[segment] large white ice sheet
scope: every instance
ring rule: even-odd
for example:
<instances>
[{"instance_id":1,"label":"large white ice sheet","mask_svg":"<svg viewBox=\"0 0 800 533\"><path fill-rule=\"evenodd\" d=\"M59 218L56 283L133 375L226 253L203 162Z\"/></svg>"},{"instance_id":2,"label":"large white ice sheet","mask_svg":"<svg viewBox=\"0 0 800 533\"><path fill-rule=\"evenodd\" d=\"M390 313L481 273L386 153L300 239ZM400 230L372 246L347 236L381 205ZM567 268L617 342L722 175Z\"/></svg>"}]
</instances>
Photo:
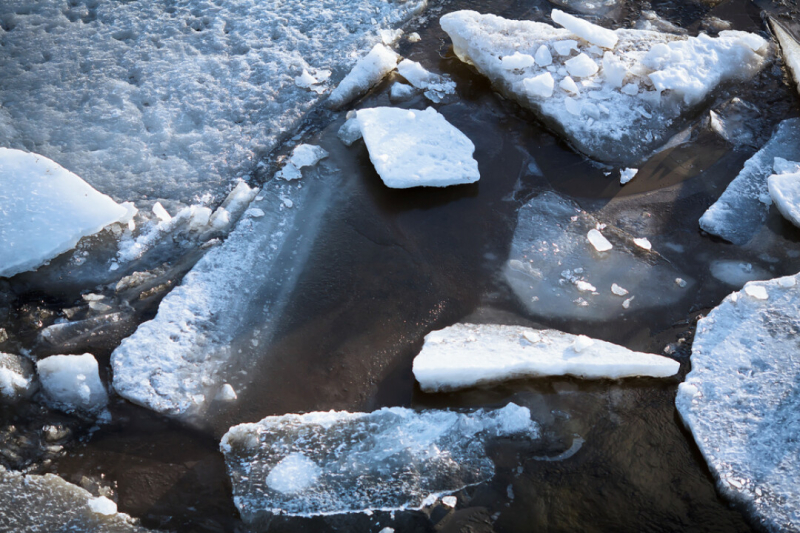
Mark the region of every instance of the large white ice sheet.
<instances>
[{"instance_id":1,"label":"large white ice sheet","mask_svg":"<svg viewBox=\"0 0 800 533\"><path fill-rule=\"evenodd\" d=\"M324 412L268 417L257 423L234 426L222 439L221 446L233 484L234 500L244 521L251 523L259 521L265 513L283 513L303 516L384 510L419 509L433 498L491 479L494 474L494 464L486 455L485 444L499 437L539 438L538 425L530 419L530 410L512 403L501 409L466 413L433 410L418 412L403 408L385 408L372 413Z\"/></svg>"},{"instance_id":2,"label":"large white ice sheet","mask_svg":"<svg viewBox=\"0 0 800 533\"><path fill-rule=\"evenodd\" d=\"M296 84L304 69L320 81L331 70L329 83L341 78L363 53L380 40L380 30L393 29L426 6L426 0L390 1L379 0L283 1L233 0L219 3L190 0L183 2L80 2L9 0L0 2L0 19L9 30L2 32L3 45L0 49L0 145L37 151L83 177L87 182L118 200L170 199L190 204L207 192L218 202L237 176L252 169L256 159L273 149L282 138L297 127L305 113L324 96Z\"/></svg>"},{"instance_id":3,"label":"large white ice sheet","mask_svg":"<svg viewBox=\"0 0 800 533\"><path fill-rule=\"evenodd\" d=\"M728 186L717 201L704 213L699 222L701 228L706 231L738 245L746 244L755 235L766 219L771 201L768 188L768 177L773 174L774 161L776 157L800 162L800 119L795 118L786 120L780 123L767 144L747 161L739 174Z\"/></svg>"},{"instance_id":4,"label":"large white ice sheet","mask_svg":"<svg viewBox=\"0 0 800 533\"><path fill-rule=\"evenodd\" d=\"M380 107L357 110L357 120L372 162L381 178L389 188L406 188L422 186L440 187L477 182L480 176L477 161L472 157L475 147L471 140L451 124L435 109L429 108L422 111L397 108Z\"/></svg>"},{"instance_id":5,"label":"large white ice sheet","mask_svg":"<svg viewBox=\"0 0 800 533\"><path fill-rule=\"evenodd\" d=\"M569 375L593 379L607 378L612 379L636 376L669 377L677 373L680 366L678 362L662 356L632 351L608 342L551 330L539 330L518 326L458 324L428 334L421 352L414 359L413 372L423 391L440 391L471 387L476 385L526 377Z\"/></svg>"},{"instance_id":6,"label":"large white ice sheet","mask_svg":"<svg viewBox=\"0 0 800 533\"><path fill-rule=\"evenodd\" d=\"M706 317L699 321L692 349L692 370L679 388L676 403L682 418L691 431L723 494L745 505L769 531L800 532L800 487L796 481L800 470L800 378L800 344L798 334L800 330L800 274L767 281L749 282L742 291L730 295Z\"/></svg>"},{"instance_id":7,"label":"large white ice sheet","mask_svg":"<svg viewBox=\"0 0 800 533\"><path fill-rule=\"evenodd\" d=\"M455 52L460 59L473 65L506 95L534 111L541 119L580 151L596 159L630 167L678 133L716 89L751 78L761 68L768 51L767 42L756 34L723 30L716 39L704 35L689 37L650 31L621 29L612 32L553 9L553 20L568 27L564 29L537 22L509 20L472 11L451 12L441 18L441 26L451 37ZM553 62L535 63L509 70L506 58L519 54L533 56L543 47L548 49ZM546 73L550 75L558 88L552 94L528 89L530 82ZM578 81L579 94L575 94L571 84L562 85L568 74Z\"/></svg>"},{"instance_id":8,"label":"large white ice sheet","mask_svg":"<svg viewBox=\"0 0 800 533\"><path fill-rule=\"evenodd\" d=\"M56 256L73 248L81 238L98 232L106 226L128 216L128 209L93 188L78 176L43 156L12 149L0 148L0 277L9 277L20 272L35 269Z\"/></svg>"}]
</instances>

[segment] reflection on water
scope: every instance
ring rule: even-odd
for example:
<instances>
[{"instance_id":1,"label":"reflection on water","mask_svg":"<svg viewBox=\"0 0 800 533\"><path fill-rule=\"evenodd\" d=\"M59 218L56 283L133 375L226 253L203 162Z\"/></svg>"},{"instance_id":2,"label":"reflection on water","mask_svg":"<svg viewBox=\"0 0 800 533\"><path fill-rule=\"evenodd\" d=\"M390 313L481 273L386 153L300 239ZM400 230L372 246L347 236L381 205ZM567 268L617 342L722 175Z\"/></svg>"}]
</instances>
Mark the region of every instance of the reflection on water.
<instances>
[{"instance_id":1,"label":"reflection on water","mask_svg":"<svg viewBox=\"0 0 800 533\"><path fill-rule=\"evenodd\" d=\"M242 531L217 441L230 426L278 414L336 409L370 411L386 405L425 408L497 407L512 401L530 408L545 434L535 445L500 443L486 451L498 467L492 481L460 492L456 511L438 505L424 512L302 519L274 518L270 531L377 531L388 524L401 531L750 531L744 517L718 498L704 462L677 419L673 403L678 380L581 381L572 379L539 379L452 394L423 394L414 383L410 366L427 332L464 320L532 325L531 317L502 279L519 208L534 194L549 189L574 199L583 209L633 235L648 237L660 255L698 282L691 295L661 313L642 313L592 323L537 315L538 324L620 343L631 349L661 353L665 347L686 366L694 319L731 291L731 285L711 275L713 261L743 262L775 277L800 270L800 233L779 218L771 219L756 247L737 248L699 234L697 219L736 174L752 151L734 149L700 123L687 137L688 142L654 155L624 189L619 186L618 175L587 161L538 125L531 115L493 93L487 81L450 54L437 16L456 9L475 9L512 18L541 19L553 6L547 2L450 1L435 4L422 26L409 29L422 35L421 43L400 42L399 53L457 81L458 100L437 107L446 118L474 141L481 174L480 183L438 190L389 190L380 182L360 141L347 149L335 136L345 116L321 112L315 116L310 141L328 149L337 184L292 296L266 342L254 343L263 324L255 324L230 346L243 353L237 402L211 410L201 429L190 429L118 400L111 406L115 420L56 462L52 469L73 482L102 475L118 496L120 510L141 518L145 525L191 531ZM732 22L735 29L762 29L759 9L751 2L664 1L648 4L659 16L696 34L713 15ZM774 67L740 98L761 105L765 129L798 110L797 96ZM592 12L596 16L627 27L640 18L642 7L636 2L601 3ZM358 106L387 105L391 78ZM98 358L106 366L113 344L97 346ZM429 104L420 96L400 105L422 109ZM780 13L787 10L777 1L758 5ZM153 303L139 312L148 317Z\"/></svg>"}]
</instances>

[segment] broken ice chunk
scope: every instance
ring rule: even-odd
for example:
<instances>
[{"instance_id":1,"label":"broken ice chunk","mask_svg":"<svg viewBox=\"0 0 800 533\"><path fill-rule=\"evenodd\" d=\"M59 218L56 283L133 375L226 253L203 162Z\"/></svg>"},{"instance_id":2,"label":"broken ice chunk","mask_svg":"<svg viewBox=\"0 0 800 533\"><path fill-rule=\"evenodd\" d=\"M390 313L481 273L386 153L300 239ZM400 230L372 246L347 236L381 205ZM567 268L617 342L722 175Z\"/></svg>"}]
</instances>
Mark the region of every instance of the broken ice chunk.
<instances>
[{"instance_id":1,"label":"broken ice chunk","mask_svg":"<svg viewBox=\"0 0 800 533\"><path fill-rule=\"evenodd\" d=\"M233 387L229 384L225 383L221 388L217 394L216 397L217 400L229 402L237 400L237 395Z\"/></svg>"},{"instance_id":2,"label":"broken ice chunk","mask_svg":"<svg viewBox=\"0 0 800 533\"><path fill-rule=\"evenodd\" d=\"M382 44L376 44L365 57L358 61L351 71L331 93L328 101L330 106L334 108L341 108L368 91L377 84L390 72L395 69L400 56L396 53Z\"/></svg>"},{"instance_id":3,"label":"broken ice chunk","mask_svg":"<svg viewBox=\"0 0 800 533\"><path fill-rule=\"evenodd\" d=\"M800 287L797 283L798 275L762 282L747 283L744 291L732 294L698 322L691 357L691 371L678 389L676 405L683 421L692 434L714 477L722 495L743 505L754 523L762 524L767 531L800 531L800 487L797 483L797 474L800 470L800 419L796 416L800 408L800 385L797 368L797 332L800 327Z\"/></svg>"},{"instance_id":4,"label":"broken ice chunk","mask_svg":"<svg viewBox=\"0 0 800 533\"><path fill-rule=\"evenodd\" d=\"M117 514L117 507L116 503L104 496L100 496L95 498L91 498L88 502L89 508L94 512L102 515L109 516Z\"/></svg>"},{"instance_id":5,"label":"broken ice chunk","mask_svg":"<svg viewBox=\"0 0 800 533\"><path fill-rule=\"evenodd\" d=\"M543 67L548 66L552 64L552 56L547 45L542 45L538 48L534 57L537 64Z\"/></svg>"},{"instance_id":6,"label":"broken ice chunk","mask_svg":"<svg viewBox=\"0 0 800 533\"><path fill-rule=\"evenodd\" d=\"M556 41L552 43L553 47L560 56L566 56L570 55L573 50L579 50L577 41L569 39L565 39L567 40Z\"/></svg>"},{"instance_id":7,"label":"broken ice chunk","mask_svg":"<svg viewBox=\"0 0 800 533\"><path fill-rule=\"evenodd\" d=\"M800 171L790 173L780 173L773 175L768 178L768 189L773 202L782 215L796 226L800 227ZM794 164L800 166L800 164Z\"/></svg>"},{"instance_id":8,"label":"broken ice chunk","mask_svg":"<svg viewBox=\"0 0 800 533\"><path fill-rule=\"evenodd\" d=\"M298 87L305 88L309 88L313 85L317 84L318 80L313 76L305 69L303 69L302 74L295 78L295 83Z\"/></svg>"},{"instance_id":9,"label":"broken ice chunk","mask_svg":"<svg viewBox=\"0 0 800 533\"><path fill-rule=\"evenodd\" d=\"M566 76L566 77L562 79L559 83L559 87L565 91L573 95L579 95L579 89L575 82L570 76Z\"/></svg>"},{"instance_id":10,"label":"broken ice chunk","mask_svg":"<svg viewBox=\"0 0 800 533\"><path fill-rule=\"evenodd\" d=\"M554 330L536 330L519 326L457 324L427 335L420 354L413 361L413 372L423 391L430 392L453 390L525 377L570 375L587 379L618 378L637 376L668 377L677 373L680 365L677 361L656 355L631 351L621 346L583 336L578 336ZM534 334L540 339L533 344L520 344L517 339ZM445 342L429 342L433 336ZM466 342L469 336L475 337L476 341Z\"/></svg>"},{"instance_id":11,"label":"broken ice chunk","mask_svg":"<svg viewBox=\"0 0 800 533\"><path fill-rule=\"evenodd\" d=\"M611 289L612 293L618 296L624 296L630 293L629 292L629 291L621 287L615 283L613 283L611 287Z\"/></svg>"},{"instance_id":12,"label":"broken ice chunk","mask_svg":"<svg viewBox=\"0 0 800 533\"><path fill-rule=\"evenodd\" d=\"M402 76L413 86L418 89L425 91L425 96L433 102L440 102L447 95L455 93L456 83L447 79L442 76L432 73L427 70L419 63L404 58L397 66L398 73Z\"/></svg>"},{"instance_id":13,"label":"broken ice chunk","mask_svg":"<svg viewBox=\"0 0 800 533\"><path fill-rule=\"evenodd\" d=\"M450 508L455 508L458 502L457 497L453 496L446 496L441 499L443 505Z\"/></svg>"},{"instance_id":14,"label":"broken ice chunk","mask_svg":"<svg viewBox=\"0 0 800 533\"><path fill-rule=\"evenodd\" d=\"M530 96L536 96L546 98L552 96L554 88L554 80L552 76L549 72L545 72L540 75L524 79L522 83Z\"/></svg>"},{"instance_id":15,"label":"broken ice chunk","mask_svg":"<svg viewBox=\"0 0 800 533\"><path fill-rule=\"evenodd\" d=\"M428 499L488 480L494 475L494 465L486 454L485 445L498 437L538 438L538 425L530 419L530 411L513 403L501 409L492 411L479 410L468 413L435 410L418 412L403 408L386 408L370 413L324 412L268 417L257 423L236 425L223 436L220 447L224 454L233 486L234 500L244 521L251 524L264 519L268 513L281 513L297 516L421 508Z\"/></svg>"},{"instance_id":16,"label":"broken ice chunk","mask_svg":"<svg viewBox=\"0 0 800 533\"><path fill-rule=\"evenodd\" d=\"M596 229L591 229L587 234L587 239L598 252L604 252L612 249L613 247L609 241Z\"/></svg>"},{"instance_id":17,"label":"broken ice chunk","mask_svg":"<svg viewBox=\"0 0 800 533\"><path fill-rule=\"evenodd\" d=\"M618 37L616 33L610 30L601 27L578 18L556 9L552 9L551 17L554 22L562 26L579 37L593 44L600 46L604 48L613 49L616 45L618 41Z\"/></svg>"},{"instance_id":18,"label":"broken ice chunk","mask_svg":"<svg viewBox=\"0 0 800 533\"><path fill-rule=\"evenodd\" d=\"M42 389L50 406L68 413L77 412L97 415L105 408L108 402L107 393L99 377L97 360L89 353L81 355L54 355L38 361L36 365Z\"/></svg>"},{"instance_id":19,"label":"broken ice chunk","mask_svg":"<svg viewBox=\"0 0 800 533\"><path fill-rule=\"evenodd\" d=\"M358 110L357 119L371 160L381 178L389 188L406 188L424 186L444 187L451 185L477 182L479 178L478 166L472 155L475 149L473 143L432 107L422 111L383 107Z\"/></svg>"},{"instance_id":20,"label":"broken ice chunk","mask_svg":"<svg viewBox=\"0 0 800 533\"><path fill-rule=\"evenodd\" d=\"M533 66L535 62L534 57L528 54L522 54L516 51L514 54L502 57L502 67L510 70L519 69L524 69Z\"/></svg>"},{"instance_id":21,"label":"broken ice chunk","mask_svg":"<svg viewBox=\"0 0 800 533\"><path fill-rule=\"evenodd\" d=\"M781 24L774 19L770 18L772 28L780 46L785 63L791 73L797 85L798 92L800 92L800 43L781 26Z\"/></svg>"},{"instance_id":22,"label":"broken ice chunk","mask_svg":"<svg viewBox=\"0 0 800 533\"><path fill-rule=\"evenodd\" d=\"M627 73L627 69L624 64L612 52L605 52L602 61L604 79L613 87L621 88L622 87L624 79Z\"/></svg>"},{"instance_id":23,"label":"broken ice chunk","mask_svg":"<svg viewBox=\"0 0 800 533\"><path fill-rule=\"evenodd\" d=\"M338 138L347 146L350 146L358 140L362 138L361 130L357 119L354 117L348 119L340 128L337 133Z\"/></svg>"},{"instance_id":24,"label":"broken ice chunk","mask_svg":"<svg viewBox=\"0 0 800 533\"><path fill-rule=\"evenodd\" d=\"M581 52L579 55L566 61L565 63L567 70L572 77L586 77L594 75L599 69L598 65L588 56Z\"/></svg>"},{"instance_id":25,"label":"broken ice chunk","mask_svg":"<svg viewBox=\"0 0 800 533\"><path fill-rule=\"evenodd\" d=\"M8 403L15 403L20 400L28 398L35 392L37 384L31 361L24 357L0 352L0 401Z\"/></svg>"},{"instance_id":26,"label":"broken ice chunk","mask_svg":"<svg viewBox=\"0 0 800 533\"><path fill-rule=\"evenodd\" d=\"M165 208L164 208L160 202L156 202L152 207L152 211L161 222L169 222L172 218Z\"/></svg>"},{"instance_id":27,"label":"broken ice chunk","mask_svg":"<svg viewBox=\"0 0 800 533\"><path fill-rule=\"evenodd\" d=\"M564 104L565 108L571 115L580 116L582 111L582 104L573 98L572 97L568 97L564 99Z\"/></svg>"},{"instance_id":28,"label":"broken ice chunk","mask_svg":"<svg viewBox=\"0 0 800 533\"><path fill-rule=\"evenodd\" d=\"M800 160L800 118L786 120L780 123L767 144L745 163L744 168L729 185L717 201L704 213L699 222L701 228L709 233L716 235L735 244L742 245L747 243L765 222L770 207L760 200L765 197L769 199L768 177L773 174L773 164L776 156L792 160Z\"/></svg>"},{"instance_id":29,"label":"broken ice chunk","mask_svg":"<svg viewBox=\"0 0 800 533\"><path fill-rule=\"evenodd\" d=\"M73 248L81 238L99 232L107 225L130 218L129 210L93 188L81 178L43 156L14 149L0 148L0 181L2 185L0 198L0 277L10 277L18 273L35 269L51 259Z\"/></svg>"},{"instance_id":30,"label":"broken ice chunk","mask_svg":"<svg viewBox=\"0 0 800 533\"><path fill-rule=\"evenodd\" d=\"M624 185L631 181L635 177L638 172L638 168L627 168L620 171L620 185Z\"/></svg>"},{"instance_id":31,"label":"broken ice chunk","mask_svg":"<svg viewBox=\"0 0 800 533\"><path fill-rule=\"evenodd\" d=\"M406 83L394 82L390 90L390 100L393 102L402 102L410 99L417 93L417 89L413 86Z\"/></svg>"},{"instance_id":32,"label":"broken ice chunk","mask_svg":"<svg viewBox=\"0 0 800 533\"><path fill-rule=\"evenodd\" d=\"M649 240L650 239L644 238L634 238L633 241L636 245L643 249L648 250L648 251L652 249L652 245Z\"/></svg>"},{"instance_id":33,"label":"broken ice chunk","mask_svg":"<svg viewBox=\"0 0 800 533\"><path fill-rule=\"evenodd\" d=\"M388 29L383 29L379 30L381 40L384 44L388 46L393 44L397 42L402 36L404 32L403 30L398 28L394 30Z\"/></svg>"},{"instance_id":34,"label":"broken ice chunk","mask_svg":"<svg viewBox=\"0 0 800 533\"><path fill-rule=\"evenodd\" d=\"M302 178L302 173L300 169L315 165L322 159L328 156L328 152L319 146L306 144L300 144L293 149L292 155L289 160L282 169L275 174L275 177L283 180L290 181Z\"/></svg>"}]
</instances>

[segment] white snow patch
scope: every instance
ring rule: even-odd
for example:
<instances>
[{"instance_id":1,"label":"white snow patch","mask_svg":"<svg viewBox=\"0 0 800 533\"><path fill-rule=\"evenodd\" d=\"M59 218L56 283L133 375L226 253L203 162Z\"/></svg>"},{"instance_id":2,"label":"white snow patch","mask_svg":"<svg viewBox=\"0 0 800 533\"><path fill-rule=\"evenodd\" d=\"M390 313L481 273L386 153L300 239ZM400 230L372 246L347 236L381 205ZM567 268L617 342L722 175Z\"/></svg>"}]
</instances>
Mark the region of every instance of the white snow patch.
<instances>
[{"instance_id":1,"label":"white snow patch","mask_svg":"<svg viewBox=\"0 0 800 533\"><path fill-rule=\"evenodd\" d=\"M618 296L626 296L630 292L615 283L611 285L611 289L612 293Z\"/></svg>"}]
</instances>

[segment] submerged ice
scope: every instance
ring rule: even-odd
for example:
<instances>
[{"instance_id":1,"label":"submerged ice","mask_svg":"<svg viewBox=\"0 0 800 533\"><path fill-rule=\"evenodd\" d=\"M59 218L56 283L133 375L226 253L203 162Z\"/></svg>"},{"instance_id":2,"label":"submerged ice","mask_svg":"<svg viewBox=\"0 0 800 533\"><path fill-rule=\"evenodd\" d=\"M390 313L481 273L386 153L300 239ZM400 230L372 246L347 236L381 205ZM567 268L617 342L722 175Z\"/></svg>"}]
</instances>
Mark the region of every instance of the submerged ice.
<instances>
[{"instance_id":1,"label":"submerged ice","mask_svg":"<svg viewBox=\"0 0 800 533\"><path fill-rule=\"evenodd\" d=\"M511 403L499 410L479 410L467 413L434 410L418 412L403 408L385 408L371 413L325 412L268 417L260 422L235 426L222 438L221 445L233 486L235 503L245 523L256 523L271 512L303 516L384 510L419 509L432 498L492 479L495 465L486 454L486 444L500 437L538 438L538 425L532 421L528 409Z\"/></svg>"},{"instance_id":2,"label":"submerged ice","mask_svg":"<svg viewBox=\"0 0 800 533\"><path fill-rule=\"evenodd\" d=\"M731 294L706 317L699 321L692 349L692 370L680 386L676 400L677 407L684 422L690 430L715 477L719 488L724 495L745 505L769 531L800 531L800 492L796 477L800 469L800 419L796 416L800 406L800 368L797 360L800 325L800 274L766 281L748 283L743 291Z\"/></svg>"},{"instance_id":3,"label":"submerged ice","mask_svg":"<svg viewBox=\"0 0 800 533\"><path fill-rule=\"evenodd\" d=\"M642 246L642 240L612 226L606 226L572 202L552 192L544 192L531 199L520 210L508 260L504 268L505 279L527 310L537 316L606 320L628 309L636 310L671 305L688 293L673 281L679 277L689 280L655 251ZM614 284L622 285L631 295L624 301L613 288Z\"/></svg>"},{"instance_id":4,"label":"submerged ice","mask_svg":"<svg viewBox=\"0 0 800 533\"><path fill-rule=\"evenodd\" d=\"M631 351L624 347L603 341L552 330L539 330L518 326L457 324L427 335L422 350L413 361L413 372L423 391L427 392L457 389L524 377L571 375L590 379L606 378L613 379L636 376L668 377L677 373L680 366L677 361L657 355Z\"/></svg>"},{"instance_id":5,"label":"submerged ice","mask_svg":"<svg viewBox=\"0 0 800 533\"><path fill-rule=\"evenodd\" d=\"M482 15L472 11L459 11L442 16L441 24L452 40L455 53L461 60L473 65L507 96L535 112L537 116L580 151L601 161L630 166L661 146L682 129L715 91L736 82L748 80L760 70L768 53L767 42L758 35L735 31L721 31L716 39L703 34L693 37L642 30L622 29L611 31L554 9L551 17L562 29L540 22L507 20L494 15ZM545 60L530 62L522 59L538 55Z\"/></svg>"}]
</instances>

